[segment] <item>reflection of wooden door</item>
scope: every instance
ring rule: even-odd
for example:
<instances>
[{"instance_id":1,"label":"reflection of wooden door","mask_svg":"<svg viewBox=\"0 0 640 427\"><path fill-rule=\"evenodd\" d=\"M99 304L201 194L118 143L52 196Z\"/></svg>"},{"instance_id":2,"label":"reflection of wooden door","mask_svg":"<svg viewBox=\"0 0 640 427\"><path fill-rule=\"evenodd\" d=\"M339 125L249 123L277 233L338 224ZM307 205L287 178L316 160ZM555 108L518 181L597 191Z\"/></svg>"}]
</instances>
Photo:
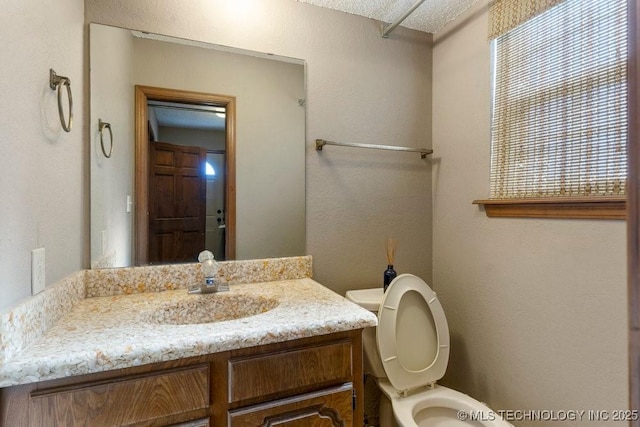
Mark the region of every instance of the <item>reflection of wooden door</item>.
<instances>
[{"instance_id":1,"label":"reflection of wooden door","mask_svg":"<svg viewBox=\"0 0 640 427\"><path fill-rule=\"evenodd\" d=\"M235 260L236 224L236 167L235 104L235 97L228 96L136 85L135 90L135 150L136 156L135 191L135 265L145 265L149 263L149 204L150 154L147 105L149 100L157 100L171 102L190 103L200 105L213 105L225 108L226 116L225 137L226 141L225 212L225 240L226 244L225 255L226 260Z\"/></svg>"},{"instance_id":2,"label":"reflection of wooden door","mask_svg":"<svg viewBox=\"0 0 640 427\"><path fill-rule=\"evenodd\" d=\"M158 263L196 261L199 252L205 248L206 194L206 184L204 170L206 159L206 149L198 147L188 147L158 142L150 143L149 186L149 238L148 259L149 263Z\"/></svg>"}]
</instances>

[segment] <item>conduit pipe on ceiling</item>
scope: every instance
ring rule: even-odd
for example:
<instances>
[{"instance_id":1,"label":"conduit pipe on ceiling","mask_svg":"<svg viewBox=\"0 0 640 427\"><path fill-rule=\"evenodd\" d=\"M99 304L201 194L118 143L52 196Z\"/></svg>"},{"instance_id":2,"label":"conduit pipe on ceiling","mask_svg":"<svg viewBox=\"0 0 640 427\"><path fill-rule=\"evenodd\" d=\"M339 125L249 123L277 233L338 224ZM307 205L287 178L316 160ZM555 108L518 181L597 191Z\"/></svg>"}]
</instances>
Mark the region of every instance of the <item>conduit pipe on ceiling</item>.
<instances>
[{"instance_id":1,"label":"conduit pipe on ceiling","mask_svg":"<svg viewBox=\"0 0 640 427\"><path fill-rule=\"evenodd\" d=\"M410 15L426 0L417 0L409 10L399 18L391 24L382 27L382 32L381 36L384 38L388 38L389 34L399 25Z\"/></svg>"}]
</instances>

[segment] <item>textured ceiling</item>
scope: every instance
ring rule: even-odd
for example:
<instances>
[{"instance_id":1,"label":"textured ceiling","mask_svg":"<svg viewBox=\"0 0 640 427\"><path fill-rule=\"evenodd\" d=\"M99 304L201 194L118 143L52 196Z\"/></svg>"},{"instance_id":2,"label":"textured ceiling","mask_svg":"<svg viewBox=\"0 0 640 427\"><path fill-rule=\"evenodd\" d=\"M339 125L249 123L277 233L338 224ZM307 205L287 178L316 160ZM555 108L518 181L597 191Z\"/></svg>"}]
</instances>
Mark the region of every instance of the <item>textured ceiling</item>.
<instances>
[{"instance_id":1,"label":"textured ceiling","mask_svg":"<svg viewBox=\"0 0 640 427\"><path fill-rule=\"evenodd\" d=\"M298 1L358 15L388 23L393 23L415 4L417 0L298 0ZM426 0L409 16L399 25L401 26L434 34L478 0Z\"/></svg>"},{"instance_id":2,"label":"textured ceiling","mask_svg":"<svg viewBox=\"0 0 640 427\"><path fill-rule=\"evenodd\" d=\"M183 128L206 130L223 130L225 127L225 120L224 116L220 117L211 111L199 110L197 106L191 106L195 108L187 106L173 108L167 107L162 107L149 105L149 109L153 109L158 123L161 126ZM224 107L220 110L224 111Z\"/></svg>"}]
</instances>

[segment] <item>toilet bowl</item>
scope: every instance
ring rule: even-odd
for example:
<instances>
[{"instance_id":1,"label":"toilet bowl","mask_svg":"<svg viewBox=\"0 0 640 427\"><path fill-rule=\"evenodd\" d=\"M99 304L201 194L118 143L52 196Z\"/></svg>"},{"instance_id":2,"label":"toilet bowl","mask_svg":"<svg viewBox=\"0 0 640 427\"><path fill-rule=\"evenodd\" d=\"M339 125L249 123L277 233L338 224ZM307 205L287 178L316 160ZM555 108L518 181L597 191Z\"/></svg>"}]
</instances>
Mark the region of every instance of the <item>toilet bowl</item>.
<instances>
[{"instance_id":1,"label":"toilet bowl","mask_svg":"<svg viewBox=\"0 0 640 427\"><path fill-rule=\"evenodd\" d=\"M393 425L393 420L401 426L448 427L468 426L483 427L507 427L512 426L482 403L465 394L436 384L445 374L449 357L449 331L445 315L437 296L424 281L412 274L404 274L395 278L385 292L380 288L347 291L346 298L378 314L378 328L366 328L363 334L364 360L365 373L374 377L383 394L380 406L380 416L381 426Z\"/></svg>"}]
</instances>

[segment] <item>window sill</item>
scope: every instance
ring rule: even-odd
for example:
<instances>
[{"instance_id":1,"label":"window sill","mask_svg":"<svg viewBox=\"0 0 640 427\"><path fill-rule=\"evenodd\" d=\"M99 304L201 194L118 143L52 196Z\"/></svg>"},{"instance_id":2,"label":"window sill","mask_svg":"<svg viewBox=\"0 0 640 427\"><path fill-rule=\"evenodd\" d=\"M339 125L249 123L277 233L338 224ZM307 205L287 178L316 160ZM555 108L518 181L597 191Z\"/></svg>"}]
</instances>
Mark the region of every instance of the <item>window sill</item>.
<instances>
[{"instance_id":1,"label":"window sill","mask_svg":"<svg viewBox=\"0 0 640 427\"><path fill-rule=\"evenodd\" d=\"M474 200L473 204L482 205L488 217L543 218L590 219L605 219L626 220L626 197L603 197L599 198L538 199L500 199Z\"/></svg>"}]
</instances>

